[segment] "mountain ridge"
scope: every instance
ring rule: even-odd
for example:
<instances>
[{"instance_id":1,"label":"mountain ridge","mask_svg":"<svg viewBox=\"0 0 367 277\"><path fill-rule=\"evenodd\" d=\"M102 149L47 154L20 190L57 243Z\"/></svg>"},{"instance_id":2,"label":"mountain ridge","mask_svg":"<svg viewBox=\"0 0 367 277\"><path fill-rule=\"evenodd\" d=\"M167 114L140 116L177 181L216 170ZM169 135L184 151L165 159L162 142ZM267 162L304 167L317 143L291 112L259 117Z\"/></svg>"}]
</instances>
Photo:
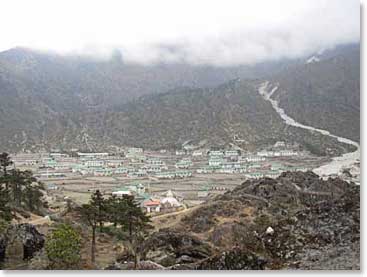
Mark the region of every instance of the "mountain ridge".
<instances>
[{"instance_id":1,"label":"mountain ridge","mask_svg":"<svg viewBox=\"0 0 367 277\"><path fill-rule=\"evenodd\" d=\"M233 135L249 136L249 149L277 139L284 138L281 132L294 137L304 145L317 142L316 137L282 125L278 118L262 100L256 96L256 85L266 78L281 84L281 91L291 88L293 83L289 81L298 71L307 76L304 68L319 66L325 62L323 57L319 62L307 65L301 60L264 64L250 68L246 67L218 68L203 66L196 67L187 65L159 65L148 67L129 65L117 60L93 61L86 58L65 57L19 48L0 53L0 95L2 100L0 104L0 139L3 150L29 150L59 148L65 149L74 147L88 150L101 149L114 145L138 145L155 148L166 147L178 147L180 142L190 139L210 138L213 143L225 144L229 143ZM294 103L299 108L307 99L297 102L297 97L303 93L295 89L292 94L280 93L275 95L287 112L298 120L297 113L287 102ZM318 126L313 118L322 115L320 109L313 109L311 114L304 112L310 119L308 124ZM335 118L350 117L356 122L357 114L348 110ZM348 56L351 50L348 47L336 50L335 55ZM330 99L329 95L334 96L328 89L325 98L319 100L321 106ZM338 72L345 72L337 62L336 67L326 67ZM333 117L327 116L331 123L321 125L325 129L334 124ZM310 80L310 82L324 86L324 80ZM353 101L358 102L359 98L353 89ZM324 56L332 60L333 55L326 51ZM299 134L310 137L306 143ZM343 147L338 146L336 152L341 153ZM214 127L210 126L209 118L214 121ZM195 118L195 114L202 114L201 119ZM322 142L319 146L324 144L326 140L318 138ZM330 146L336 143L330 141L326 144ZM348 98L348 90L342 96ZM353 72L354 79L360 78ZM358 63L354 57L351 62ZM343 90L343 81L339 90ZM331 109L334 114L339 111ZM357 132L355 127L353 138ZM339 135L346 135L347 131Z\"/></svg>"}]
</instances>

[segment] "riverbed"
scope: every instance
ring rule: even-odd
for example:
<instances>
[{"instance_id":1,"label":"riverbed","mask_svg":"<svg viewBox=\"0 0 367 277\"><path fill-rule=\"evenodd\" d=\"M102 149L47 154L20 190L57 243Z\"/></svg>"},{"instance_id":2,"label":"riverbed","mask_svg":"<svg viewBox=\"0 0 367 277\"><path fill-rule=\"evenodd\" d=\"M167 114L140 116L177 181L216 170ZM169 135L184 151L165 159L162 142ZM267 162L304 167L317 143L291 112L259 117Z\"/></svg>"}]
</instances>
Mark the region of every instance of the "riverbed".
<instances>
[{"instance_id":1,"label":"riverbed","mask_svg":"<svg viewBox=\"0 0 367 277\"><path fill-rule=\"evenodd\" d=\"M342 172L343 169L355 167L355 164L359 163L360 159L360 145L356 142L346 138L340 137L336 135L332 134L326 130L320 129L300 123L286 114L284 110L279 105L277 101L271 98L272 94L279 88L275 86L271 90L269 87L269 82L265 82L260 86L258 91L263 98L271 103L272 106L286 124L292 126L304 129L321 133L323 135L331 137L336 138L339 142L349 144L357 147L357 150L342 155L337 157L333 157L331 161L319 167L313 169L313 171L320 176L324 176L337 175Z\"/></svg>"}]
</instances>

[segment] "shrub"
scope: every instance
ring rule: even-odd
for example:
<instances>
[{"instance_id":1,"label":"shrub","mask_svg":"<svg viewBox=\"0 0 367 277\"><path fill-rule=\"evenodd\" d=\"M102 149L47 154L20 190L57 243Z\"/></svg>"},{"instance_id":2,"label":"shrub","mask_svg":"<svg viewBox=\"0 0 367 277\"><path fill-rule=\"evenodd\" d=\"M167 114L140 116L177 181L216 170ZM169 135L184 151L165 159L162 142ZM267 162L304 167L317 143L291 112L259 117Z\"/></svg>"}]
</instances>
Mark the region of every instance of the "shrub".
<instances>
[{"instance_id":1,"label":"shrub","mask_svg":"<svg viewBox=\"0 0 367 277\"><path fill-rule=\"evenodd\" d=\"M77 268L80 262L81 258L81 237L70 225L62 224L49 235L46 242L46 252L47 256L50 261L50 269L73 269Z\"/></svg>"}]
</instances>

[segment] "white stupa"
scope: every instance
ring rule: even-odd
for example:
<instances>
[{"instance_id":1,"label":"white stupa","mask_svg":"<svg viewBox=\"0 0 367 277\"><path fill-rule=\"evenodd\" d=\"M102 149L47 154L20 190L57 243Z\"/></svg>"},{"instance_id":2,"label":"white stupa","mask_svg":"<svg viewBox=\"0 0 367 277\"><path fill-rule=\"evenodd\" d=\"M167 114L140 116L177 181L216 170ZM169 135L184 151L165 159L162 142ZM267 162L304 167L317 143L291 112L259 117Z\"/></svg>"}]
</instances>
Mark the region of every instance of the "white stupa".
<instances>
[{"instance_id":1,"label":"white stupa","mask_svg":"<svg viewBox=\"0 0 367 277\"><path fill-rule=\"evenodd\" d=\"M161 204L166 205L168 205L172 207L178 207L182 205L179 202L174 196L171 190L169 190L168 192L167 190L166 197L161 200Z\"/></svg>"}]
</instances>

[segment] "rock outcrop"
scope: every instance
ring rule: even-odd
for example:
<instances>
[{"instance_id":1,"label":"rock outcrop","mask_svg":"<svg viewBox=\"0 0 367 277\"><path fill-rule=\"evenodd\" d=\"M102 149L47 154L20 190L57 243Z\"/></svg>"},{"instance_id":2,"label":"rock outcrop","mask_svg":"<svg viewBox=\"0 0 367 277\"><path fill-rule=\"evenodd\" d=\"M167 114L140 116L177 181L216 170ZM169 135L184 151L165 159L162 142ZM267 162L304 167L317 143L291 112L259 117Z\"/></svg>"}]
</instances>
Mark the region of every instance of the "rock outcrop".
<instances>
[{"instance_id":1,"label":"rock outcrop","mask_svg":"<svg viewBox=\"0 0 367 277\"><path fill-rule=\"evenodd\" d=\"M137 265L136 269L135 266L133 262L127 262L123 263L117 262L111 265L106 267L105 270L151 270L165 270L166 268L159 264L155 263L151 261L140 261Z\"/></svg>"},{"instance_id":2,"label":"rock outcrop","mask_svg":"<svg viewBox=\"0 0 367 277\"><path fill-rule=\"evenodd\" d=\"M360 217L360 197L359 186L344 181L338 178L330 178L324 181L312 172L286 172L276 179L264 178L257 180L248 180L233 190L208 201L191 213L182 218L180 222L169 231L165 231L156 236L161 237L160 250L168 237L174 238L176 230L184 231L188 234L196 235L211 246L214 251L206 252L207 258L197 256L193 259L183 256L171 251L172 262L164 265L174 269L284 269L288 268L307 269L359 269ZM157 251L154 260L160 264L160 257L167 257L167 247L162 256ZM186 243L183 239L179 245L167 243L174 249L182 249ZM337 258L341 253L345 258Z\"/></svg>"},{"instance_id":3,"label":"rock outcrop","mask_svg":"<svg viewBox=\"0 0 367 277\"><path fill-rule=\"evenodd\" d=\"M234 250L224 252L209 258L209 259L205 260L198 265L196 269L205 270L261 270L265 269L265 266L267 262L264 258L253 253L249 251L243 251L240 249L232 249Z\"/></svg>"},{"instance_id":4,"label":"rock outcrop","mask_svg":"<svg viewBox=\"0 0 367 277\"><path fill-rule=\"evenodd\" d=\"M160 264L167 267L179 264L186 264L193 263L207 258L214 254L214 249L207 243L194 236L184 233L167 230L161 230L150 237L145 243L144 248L147 249L144 258Z\"/></svg>"},{"instance_id":5,"label":"rock outcrop","mask_svg":"<svg viewBox=\"0 0 367 277\"><path fill-rule=\"evenodd\" d=\"M14 224L10 225L6 231L0 239L0 257L3 260L7 258L5 253L11 253L13 257L20 258L26 260L31 259L35 253L43 248L45 241L44 236L36 229L34 225L26 223L21 224Z\"/></svg>"}]
</instances>

